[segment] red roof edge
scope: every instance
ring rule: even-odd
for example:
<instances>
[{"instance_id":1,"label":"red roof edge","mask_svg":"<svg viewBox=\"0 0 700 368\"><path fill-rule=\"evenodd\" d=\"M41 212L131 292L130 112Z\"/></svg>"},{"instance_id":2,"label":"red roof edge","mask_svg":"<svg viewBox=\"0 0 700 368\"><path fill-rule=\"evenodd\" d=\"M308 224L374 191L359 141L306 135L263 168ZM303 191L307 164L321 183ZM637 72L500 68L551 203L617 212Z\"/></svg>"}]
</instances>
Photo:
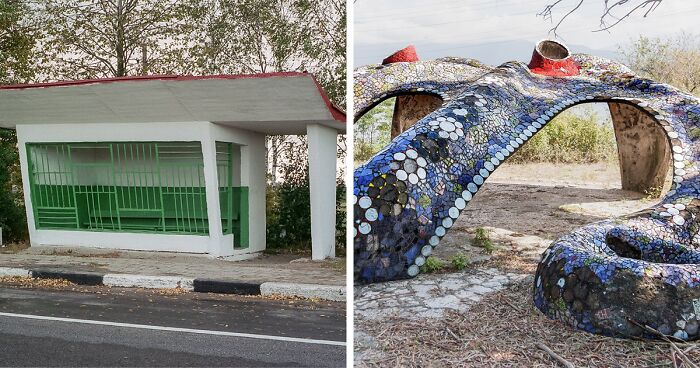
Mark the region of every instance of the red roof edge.
<instances>
[{"instance_id":1,"label":"red roof edge","mask_svg":"<svg viewBox=\"0 0 700 368\"><path fill-rule=\"evenodd\" d=\"M316 85L317 88L321 96L334 119L345 124L346 120L346 113L341 109L331 102L324 90L315 77L315 76L311 75L312 79Z\"/></svg>"},{"instance_id":2,"label":"red roof edge","mask_svg":"<svg viewBox=\"0 0 700 368\"><path fill-rule=\"evenodd\" d=\"M315 84L324 102L333 118L338 121L344 123L346 122L346 113L330 101L325 92L313 74L302 72L276 72L272 73L242 74L225 74L200 76L160 75L134 76L68 81L62 81L45 83L6 85L0 85L0 90L5 90L72 86L99 83L110 83L128 81L167 80L172 81L202 80L211 79L237 79L260 78L283 77L289 77L310 76Z\"/></svg>"}]
</instances>

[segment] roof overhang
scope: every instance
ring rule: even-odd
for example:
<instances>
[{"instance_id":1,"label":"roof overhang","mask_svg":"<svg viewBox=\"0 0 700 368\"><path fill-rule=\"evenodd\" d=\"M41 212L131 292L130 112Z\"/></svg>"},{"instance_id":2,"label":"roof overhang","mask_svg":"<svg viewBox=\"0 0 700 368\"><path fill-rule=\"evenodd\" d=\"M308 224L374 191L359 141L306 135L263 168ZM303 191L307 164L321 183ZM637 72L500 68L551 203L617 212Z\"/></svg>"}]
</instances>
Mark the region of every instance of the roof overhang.
<instances>
[{"instance_id":1,"label":"roof overhang","mask_svg":"<svg viewBox=\"0 0 700 368\"><path fill-rule=\"evenodd\" d=\"M131 123L208 121L224 125L242 128L269 134L306 134L306 124L321 124L335 129L342 133L346 131L345 113L331 103L312 74L291 72L245 75L186 76L160 76L132 77L25 85L0 86L0 127L13 128L20 124L103 123Z\"/></svg>"}]
</instances>

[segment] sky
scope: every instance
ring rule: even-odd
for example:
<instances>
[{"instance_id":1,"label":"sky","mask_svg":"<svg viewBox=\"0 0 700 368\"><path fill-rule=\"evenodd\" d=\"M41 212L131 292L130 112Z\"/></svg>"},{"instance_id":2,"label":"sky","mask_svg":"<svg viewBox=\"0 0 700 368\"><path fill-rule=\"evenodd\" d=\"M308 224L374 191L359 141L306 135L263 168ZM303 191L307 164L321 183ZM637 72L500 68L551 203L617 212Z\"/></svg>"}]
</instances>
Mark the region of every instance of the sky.
<instances>
[{"instance_id":1,"label":"sky","mask_svg":"<svg viewBox=\"0 0 700 368\"><path fill-rule=\"evenodd\" d=\"M553 0L357 0L354 5L354 66L378 63L385 57L409 44L414 44L421 60L445 56L456 56L474 58L491 65L497 65L510 60L529 61L535 42L545 38L556 38L549 31L553 26L552 22L537 15ZM642 10L608 31L596 33L604 7L604 0L584 0L582 6L566 20L558 30L558 39L567 45L573 53L582 52L610 58L619 59L618 46L629 43L641 35L649 37L670 37L682 31L700 35L700 0L664 0L655 11L644 18ZM563 0L553 12L554 22L576 5L579 0ZM638 4L641 0L630 0L630 5ZM614 15L621 16L627 11L617 11Z\"/></svg>"}]
</instances>

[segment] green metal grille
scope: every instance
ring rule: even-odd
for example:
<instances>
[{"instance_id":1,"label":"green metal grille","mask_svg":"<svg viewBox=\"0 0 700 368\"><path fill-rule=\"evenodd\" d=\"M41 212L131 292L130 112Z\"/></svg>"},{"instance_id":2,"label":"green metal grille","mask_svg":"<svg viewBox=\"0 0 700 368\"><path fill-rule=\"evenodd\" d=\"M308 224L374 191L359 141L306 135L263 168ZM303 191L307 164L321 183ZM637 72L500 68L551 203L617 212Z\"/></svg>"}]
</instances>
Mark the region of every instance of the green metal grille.
<instances>
[{"instance_id":1,"label":"green metal grille","mask_svg":"<svg viewBox=\"0 0 700 368\"><path fill-rule=\"evenodd\" d=\"M197 142L130 142L126 143L73 143L27 144L31 194L36 226L40 229L64 229L102 231L153 232L208 235L208 224L201 144Z\"/></svg>"},{"instance_id":2,"label":"green metal grille","mask_svg":"<svg viewBox=\"0 0 700 368\"><path fill-rule=\"evenodd\" d=\"M248 228L249 224L248 207L248 188L240 186L240 146L225 142L216 142L216 153L219 193L223 234L234 234L234 247L239 248L247 248L249 245L249 237Z\"/></svg>"}]
</instances>

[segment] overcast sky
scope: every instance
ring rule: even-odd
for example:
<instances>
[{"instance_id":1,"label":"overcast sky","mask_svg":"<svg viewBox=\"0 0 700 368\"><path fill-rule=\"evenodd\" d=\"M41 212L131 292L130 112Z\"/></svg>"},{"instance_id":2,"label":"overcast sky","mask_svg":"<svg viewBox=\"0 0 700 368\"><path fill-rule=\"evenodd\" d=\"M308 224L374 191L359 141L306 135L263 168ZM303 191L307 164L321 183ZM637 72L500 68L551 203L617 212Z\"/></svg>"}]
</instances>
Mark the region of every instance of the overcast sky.
<instances>
[{"instance_id":1,"label":"overcast sky","mask_svg":"<svg viewBox=\"0 0 700 368\"><path fill-rule=\"evenodd\" d=\"M377 63L394 51L410 44L416 45L419 56L424 59L446 56L472 57L493 65L512 60L528 61L535 41L545 38L553 38L554 34L547 34L553 24L536 15L547 5L555 0L358 0L355 4L354 44L355 66ZM640 12L632 16L607 32L591 32L598 28L604 0L585 0L581 8L568 18L558 31L560 38L574 52L585 52L613 58L617 57L618 45L627 43L640 35L655 37L671 36L683 30L689 33L700 34L700 0L666 0L645 19ZM554 16L555 21L576 4L579 0L563 0ZM615 14L620 16L625 13L620 11ZM639 3L633 0L629 3Z\"/></svg>"}]
</instances>

